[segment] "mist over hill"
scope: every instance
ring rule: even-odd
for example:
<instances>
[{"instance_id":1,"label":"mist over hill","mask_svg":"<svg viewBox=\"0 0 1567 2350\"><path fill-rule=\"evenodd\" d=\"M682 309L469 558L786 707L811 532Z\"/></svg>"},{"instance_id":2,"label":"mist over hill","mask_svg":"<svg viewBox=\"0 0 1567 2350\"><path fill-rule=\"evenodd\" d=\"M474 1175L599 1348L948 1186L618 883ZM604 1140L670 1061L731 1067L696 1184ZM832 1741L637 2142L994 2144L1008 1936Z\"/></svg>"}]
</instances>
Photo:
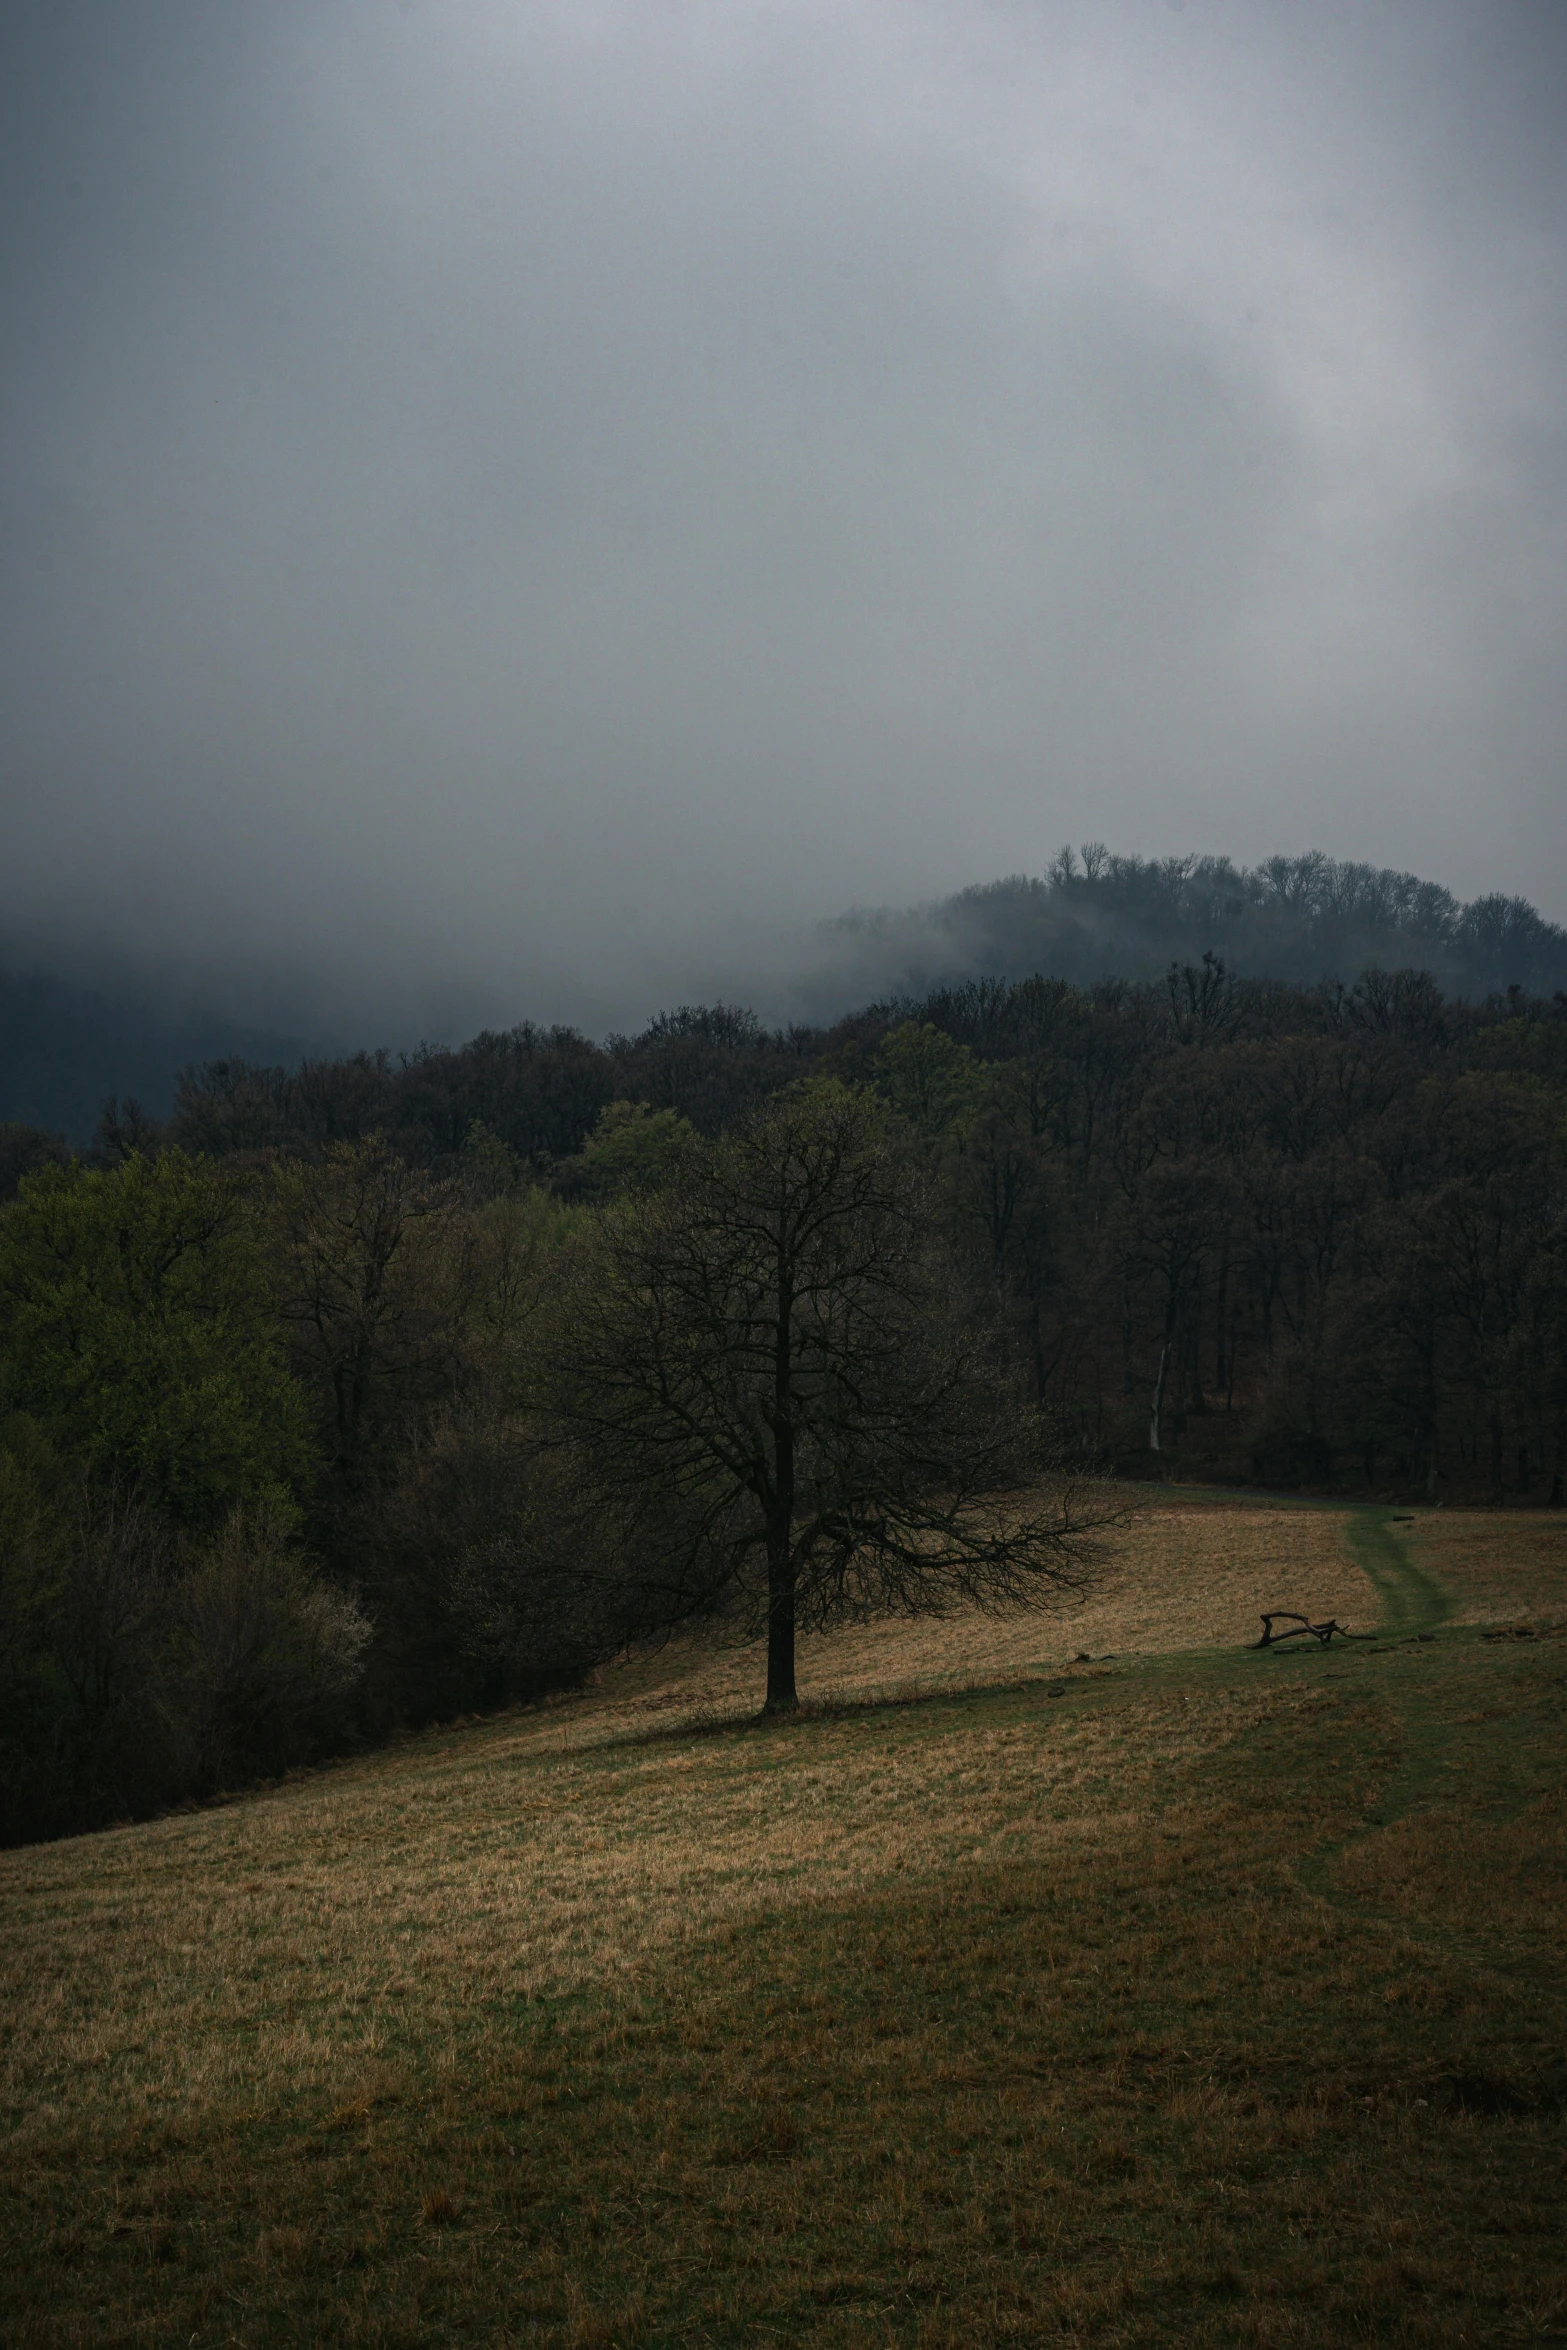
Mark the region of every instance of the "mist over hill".
<instances>
[{"instance_id":1,"label":"mist over hill","mask_svg":"<svg viewBox=\"0 0 1567 2350\"><path fill-rule=\"evenodd\" d=\"M1567 932L1521 898L1492 894L1464 903L1440 883L1313 853L1243 867L1220 855L1145 859L1092 844L1061 851L1043 878L1013 875L917 908L850 911L801 936L794 972L737 969L724 991L772 1023L832 1021L874 1002L980 977L1015 979L1038 973L1083 985L1108 977L1147 981L1212 951L1240 978L1352 981L1367 968L1426 970L1447 995L1476 1001L1514 987L1538 997L1567 990ZM221 1059L292 1068L310 1053L341 1050L341 1040L305 1035L263 1000L227 1012L172 994L153 972L139 985L83 986L55 973L0 968L0 1117L88 1140L108 1097L134 1096L155 1119L169 1114L182 1068ZM388 1019L374 1042L412 1050L420 1040ZM629 1008L633 1026L654 1015L652 1003ZM519 1003L496 1025L526 1019L532 1007Z\"/></svg>"},{"instance_id":2,"label":"mist over hill","mask_svg":"<svg viewBox=\"0 0 1567 2350\"><path fill-rule=\"evenodd\" d=\"M179 1071L187 1065L236 1056L271 1064L296 1064L315 1042L261 1020L249 1021L208 1008L167 1005L151 982L145 989L84 987L47 973L0 968L0 1120L48 1129L79 1143L90 1137L109 1097L133 1097L158 1119L171 1108Z\"/></svg>"},{"instance_id":3,"label":"mist over hill","mask_svg":"<svg viewBox=\"0 0 1567 2350\"><path fill-rule=\"evenodd\" d=\"M1324 978L1350 980L1367 968L1423 969L1450 995L1474 1000L1515 987L1539 996L1567 988L1567 930L1545 919L1523 898L1491 893L1464 904L1441 885L1410 874L1310 853L1238 867L1228 857L1195 855L1155 859L1113 854L1098 842L1062 850L1043 879L1014 875L912 910L851 911L822 927L823 963L800 990L811 1015L822 1018L886 993L917 993L948 980L1045 974L1082 984L1111 976L1144 981L1211 951L1239 976L1311 983Z\"/></svg>"}]
</instances>

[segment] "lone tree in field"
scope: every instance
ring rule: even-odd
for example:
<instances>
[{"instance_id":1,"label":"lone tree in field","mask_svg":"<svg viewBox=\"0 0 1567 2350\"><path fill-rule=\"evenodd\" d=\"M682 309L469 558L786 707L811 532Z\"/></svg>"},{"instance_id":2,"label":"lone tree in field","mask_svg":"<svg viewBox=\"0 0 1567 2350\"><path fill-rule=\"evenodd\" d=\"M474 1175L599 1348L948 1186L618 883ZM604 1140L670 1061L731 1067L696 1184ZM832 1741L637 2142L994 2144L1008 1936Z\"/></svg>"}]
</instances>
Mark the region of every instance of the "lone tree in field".
<instances>
[{"instance_id":1,"label":"lone tree in field","mask_svg":"<svg viewBox=\"0 0 1567 2350\"><path fill-rule=\"evenodd\" d=\"M1062 1495L1042 1503L1038 1484L1049 1463L1041 1425L999 1360L991 1336L962 1312L934 1237L918 1171L874 1100L819 1081L791 1091L710 1145L695 1145L677 1182L608 1209L569 1278L556 1348L556 1409L586 1450L604 1506L618 1516L644 1621L667 1624L719 1609L766 1624L768 1711L794 1707L796 1629L874 1613L939 1614L963 1600L1012 1604L1079 1581L1088 1524Z\"/></svg>"}]
</instances>

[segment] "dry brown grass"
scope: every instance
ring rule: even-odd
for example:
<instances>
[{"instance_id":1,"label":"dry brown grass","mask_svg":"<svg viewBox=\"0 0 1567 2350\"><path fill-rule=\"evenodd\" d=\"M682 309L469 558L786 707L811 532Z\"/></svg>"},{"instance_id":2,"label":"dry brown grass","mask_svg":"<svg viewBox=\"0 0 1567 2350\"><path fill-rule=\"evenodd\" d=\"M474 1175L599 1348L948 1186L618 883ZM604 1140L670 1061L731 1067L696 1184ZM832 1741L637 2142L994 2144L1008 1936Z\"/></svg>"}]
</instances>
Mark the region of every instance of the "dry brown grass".
<instances>
[{"instance_id":1,"label":"dry brown grass","mask_svg":"<svg viewBox=\"0 0 1567 2350\"><path fill-rule=\"evenodd\" d=\"M12 1905L5 1990L13 2062L47 2059L67 2100L126 2112L309 2087L335 2096L395 2038L406 1999L535 1998L638 1969L652 1954L764 1908L843 1899L900 1876L1117 1831L1170 1755L1235 1735L1252 1714L1166 1702L1134 1717L1077 1713L1066 1736L1051 1716L991 1724L954 1712L941 1733L892 1743L872 1710L823 1721L784 1768L776 1740L633 1740L633 1732L756 1710L756 1654L685 1654L660 1689L656 1662L611 1675L587 1698L428 1739L252 1800L94 1838L90 1873L79 1841L5 1857L0 1882ZM1036 1671L1039 1624L981 1620L941 1628L893 1626L807 1645L806 1696L840 1703L917 1689L945 1631L956 1653L947 1684ZM1148 1571L1185 1581L1187 1548L1150 1536ZM1105 1599L1093 1620L1123 1634L1155 1604Z\"/></svg>"},{"instance_id":2,"label":"dry brown grass","mask_svg":"<svg viewBox=\"0 0 1567 2350\"><path fill-rule=\"evenodd\" d=\"M1456 1621L1487 1624L1567 1621L1567 1512L1444 1510L1411 1511L1407 1532L1418 1560L1437 1576L1454 1598Z\"/></svg>"},{"instance_id":3,"label":"dry brown grass","mask_svg":"<svg viewBox=\"0 0 1567 2350\"><path fill-rule=\"evenodd\" d=\"M1061 1672L1082 1654L1120 1659L1242 1645L1256 1640L1262 1609L1288 1606L1370 1628L1377 1618L1376 1596L1343 1547L1341 1514L1321 1509L1241 1506L1219 1497L1166 1495L1144 1488L1132 1521L1106 1535L1086 1594L1063 1593L1037 1611L992 1615L975 1610L945 1621L883 1622L801 1638L798 1678L803 1703L825 1707L883 1702ZM760 1644L718 1649L704 1642L680 1642L651 1659L603 1673L589 1693L519 1725L518 1736L571 1746L703 1721L737 1720L755 1712L766 1673Z\"/></svg>"},{"instance_id":4,"label":"dry brown grass","mask_svg":"<svg viewBox=\"0 0 1567 2350\"><path fill-rule=\"evenodd\" d=\"M1440 1918L1445 1934L1485 1943L1494 1959L1548 1964L1558 1959L1567 1889L1567 1817L1559 1782L1527 1796L1512 1817L1478 1819L1461 1802L1437 1802L1390 1825L1382 1835L1366 1840L1345 1854L1336 1879L1343 1891L1413 1918Z\"/></svg>"},{"instance_id":5,"label":"dry brown grass","mask_svg":"<svg viewBox=\"0 0 1567 2350\"><path fill-rule=\"evenodd\" d=\"M586 1696L431 1737L244 1802L0 1859L0 1892L11 1908L3 1982L13 2064L47 2059L66 2101L126 2112L309 2089L336 2096L386 2049L408 1998L537 1997L635 1970L654 1953L763 1907L841 1900L896 1877L1107 1833L1125 1824L1168 1755L1236 1735L1253 1717L1179 1703L1144 1717L1078 1715L1064 1740L1049 1718L989 1726L955 1714L946 1730L884 1758L884 1728L869 1711L819 1725L806 1758L781 1769L774 1744L681 1743L671 1733L755 1713L759 1653L688 1648L606 1673ZM1334 1515L1171 1507L1151 1511L1120 1537L1097 1596L1061 1615L882 1625L803 1642L801 1684L807 1703L847 1706L1040 1675L1087 1647L1123 1656L1248 1634L1258 1600L1310 1588L1312 1605L1368 1617L1369 1588L1340 1552Z\"/></svg>"},{"instance_id":6,"label":"dry brown grass","mask_svg":"<svg viewBox=\"0 0 1567 2350\"><path fill-rule=\"evenodd\" d=\"M1365 1622L1373 1607L1336 1513L1171 1497L1130 1530L1100 1594L1069 1616L878 1628L807 1646L800 1722L737 1727L759 1695L756 1657L683 1651L618 1669L578 1700L446 1732L229 1806L0 1858L4 2206L18 2344L357 2342L746 2343L779 2335L822 2343L1500 2341L1559 2323L1567 2288L1546 2215L1562 2198L1561 1983L1549 1984L1550 1917L1567 1895L1553 1643L1460 1639L1301 1657L1246 1654L1262 1606L1295 1604ZM1489 2116L1453 2081L1502 2083Z\"/></svg>"}]
</instances>

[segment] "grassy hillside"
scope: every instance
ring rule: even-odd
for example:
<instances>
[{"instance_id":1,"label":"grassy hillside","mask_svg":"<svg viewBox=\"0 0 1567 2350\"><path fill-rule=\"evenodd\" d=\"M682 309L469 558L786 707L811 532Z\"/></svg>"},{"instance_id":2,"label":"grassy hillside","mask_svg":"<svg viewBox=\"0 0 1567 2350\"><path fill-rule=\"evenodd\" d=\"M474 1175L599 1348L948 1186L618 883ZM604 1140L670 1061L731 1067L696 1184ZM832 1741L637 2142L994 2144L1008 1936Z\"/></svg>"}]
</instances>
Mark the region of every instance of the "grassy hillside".
<instances>
[{"instance_id":1,"label":"grassy hillside","mask_svg":"<svg viewBox=\"0 0 1567 2350\"><path fill-rule=\"evenodd\" d=\"M756 1725L757 1657L681 1649L607 1675L586 1697L457 1729L235 1804L0 1858L3 1912L5 2340L11 2344L740 2344L1527 2342L1567 2338L1567 2071L1560 1929L1567 1886L1567 1525L1529 1515L1393 1515L1187 1496L1153 1505L1120 1543L1095 1597L1064 1616L872 1629L806 1647L802 1719ZM1383 1636L1331 1652L1248 1653L1262 1606L1311 1607Z\"/></svg>"}]
</instances>

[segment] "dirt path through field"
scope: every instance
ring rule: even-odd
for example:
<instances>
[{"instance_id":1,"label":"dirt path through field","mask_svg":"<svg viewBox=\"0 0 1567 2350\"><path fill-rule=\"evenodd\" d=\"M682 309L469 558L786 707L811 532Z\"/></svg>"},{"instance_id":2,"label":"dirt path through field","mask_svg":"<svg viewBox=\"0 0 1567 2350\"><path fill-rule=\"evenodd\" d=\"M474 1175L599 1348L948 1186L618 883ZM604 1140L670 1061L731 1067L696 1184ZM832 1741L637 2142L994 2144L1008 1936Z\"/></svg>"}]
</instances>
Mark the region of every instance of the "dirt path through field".
<instances>
[{"instance_id":1,"label":"dirt path through field","mask_svg":"<svg viewBox=\"0 0 1567 2350\"><path fill-rule=\"evenodd\" d=\"M1384 1614L1380 1629L1387 1645L1430 1644L1452 1611L1450 1596L1436 1578L1415 1564L1397 1527L1403 1521L1387 1510L1359 1509L1345 1521L1349 1549L1375 1589ZM1439 1774L1447 1745L1444 1711L1419 1673L1399 1668L1385 1677L1384 1686L1398 1720L1403 1757L1378 1800L1372 1827L1388 1827L1426 1800ZM1420 1662L1404 1658L1403 1667Z\"/></svg>"},{"instance_id":2,"label":"dirt path through field","mask_svg":"<svg viewBox=\"0 0 1567 2350\"><path fill-rule=\"evenodd\" d=\"M1376 1591L1382 1608L1381 1638L1345 1655L1339 1669L1356 1679L1365 1676L1367 1692L1391 1717L1397 1756L1357 1829L1300 1857L1295 1873L1303 1889L1355 1923L1411 1939L1460 1961L1531 1979L1558 1972L1553 1954L1532 1943L1501 1949L1482 1908L1455 1896L1458 1880L1468 1878L1468 1892L1502 1865L1510 1831L1522 1827L1535 1799L1529 1784L1490 1790L1487 1849L1463 1850L1475 1841L1474 1821L1459 1822L1459 1796L1468 1768L1468 1731L1481 1718L1456 1706L1452 1671L1469 1651L1476 1634L1451 1622L1458 1609L1443 1580L1411 1558L1402 1526L1419 1522L1385 1509L1361 1508L1346 1518L1346 1547ZM1465 1784L1471 1813L1478 1789Z\"/></svg>"},{"instance_id":3,"label":"dirt path through field","mask_svg":"<svg viewBox=\"0 0 1567 2350\"><path fill-rule=\"evenodd\" d=\"M1383 1631L1391 1638L1402 1639L1434 1631L1452 1612L1450 1596L1439 1580L1413 1563L1403 1538L1394 1528L1405 1520L1390 1511L1372 1508L1355 1509L1347 1518L1346 1531L1351 1553L1372 1584L1384 1609Z\"/></svg>"}]
</instances>

